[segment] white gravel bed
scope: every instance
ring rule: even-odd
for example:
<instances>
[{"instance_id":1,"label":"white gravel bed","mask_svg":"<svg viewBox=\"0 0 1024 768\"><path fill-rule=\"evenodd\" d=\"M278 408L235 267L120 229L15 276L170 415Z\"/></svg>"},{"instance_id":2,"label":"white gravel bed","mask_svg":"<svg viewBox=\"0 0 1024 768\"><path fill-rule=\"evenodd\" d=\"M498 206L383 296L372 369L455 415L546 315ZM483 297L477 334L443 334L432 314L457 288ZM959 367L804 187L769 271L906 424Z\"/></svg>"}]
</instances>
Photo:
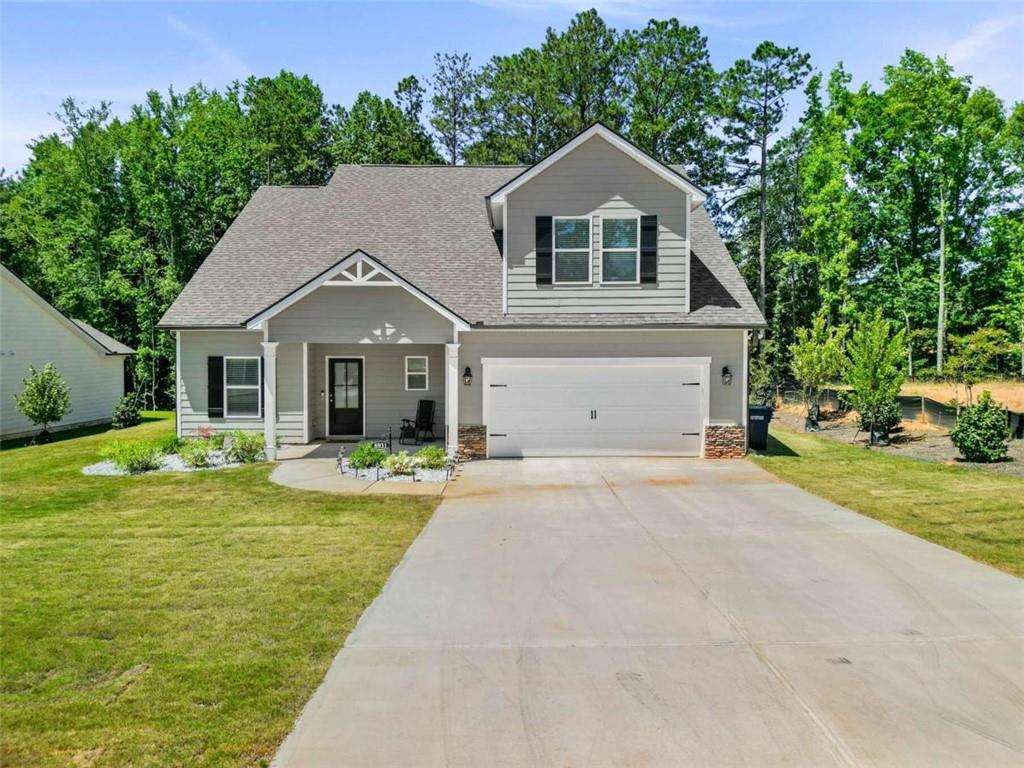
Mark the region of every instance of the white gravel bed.
<instances>
[{"instance_id":1,"label":"white gravel bed","mask_svg":"<svg viewBox=\"0 0 1024 768\"><path fill-rule=\"evenodd\" d=\"M378 480L392 482L434 482L442 483L448 480L446 469L425 469L417 468L414 475L395 475L382 468L360 469L352 468L346 465L338 471L348 477L363 480Z\"/></svg>"},{"instance_id":2,"label":"white gravel bed","mask_svg":"<svg viewBox=\"0 0 1024 768\"><path fill-rule=\"evenodd\" d=\"M164 455L161 460L161 464L158 469L138 474L149 474L153 472L191 472L229 468L241 466L239 462L228 462L222 451L211 451L210 456L210 466L198 468L190 467L176 454ZM111 460L106 460L84 467L82 471L83 475L114 476L125 476L131 474L115 466L117 465Z\"/></svg>"}]
</instances>

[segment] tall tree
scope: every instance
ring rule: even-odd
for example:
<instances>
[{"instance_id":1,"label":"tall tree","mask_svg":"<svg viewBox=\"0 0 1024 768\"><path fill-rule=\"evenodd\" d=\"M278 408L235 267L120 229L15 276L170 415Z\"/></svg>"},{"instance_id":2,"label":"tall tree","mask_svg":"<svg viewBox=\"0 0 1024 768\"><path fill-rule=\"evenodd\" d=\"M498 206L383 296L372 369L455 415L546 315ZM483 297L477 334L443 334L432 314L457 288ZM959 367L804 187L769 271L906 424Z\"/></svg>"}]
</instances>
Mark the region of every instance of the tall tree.
<instances>
[{"instance_id":1,"label":"tall tree","mask_svg":"<svg viewBox=\"0 0 1024 768\"><path fill-rule=\"evenodd\" d=\"M407 78L401 82L396 93L398 104L366 91L359 94L350 109L337 106L332 130L333 140L333 159L335 163L373 163L430 164L443 162L419 120L422 99L418 98L412 82Z\"/></svg>"},{"instance_id":2,"label":"tall tree","mask_svg":"<svg viewBox=\"0 0 1024 768\"><path fill-rule=\"evenodd\" d=\"M768 40L757 46L750 59L741 59L724 73L722 80L723 129L733 170L734 185L747 190L753 181L757 180L759 240L758 261L759 266L758 301L762 312L766 312L767 254L767 209L769 145L785 114L787 94L801 84L810 72L809 55L802 53L796 48L782 48Z\"/></svg>"},{"instance_id":3,"label":"tall tree","mask_svg":"<svg viewBox=\"0 0 1024 768\"><path fill-rule=\"evenodd\" d=\"M480 74L473 68L469 54L454 52L434 55L435 70L430 82L433 92L431 99L432 111L430 122L452 166L462 159L466 146L471 143L476 134L477 126L475 107L480 90Z\"/></svg>"},{"instance_id":4,"label":"tall tree","mask_svg":"<svg viewBox=\"0 0 1024 768\"><path fill-rule=\"evenodd\" d=\"M621 45L625 87L627 98L629 136L636 144L664 162L682 164L691 178L701 186L717 186L723 179L721 140L713 129L717 90L717 75L711 63L706 39L697 27L681 26L676 18L665 21L652 20L641 30L624 33Z\"/></svg>"}]
</instances>

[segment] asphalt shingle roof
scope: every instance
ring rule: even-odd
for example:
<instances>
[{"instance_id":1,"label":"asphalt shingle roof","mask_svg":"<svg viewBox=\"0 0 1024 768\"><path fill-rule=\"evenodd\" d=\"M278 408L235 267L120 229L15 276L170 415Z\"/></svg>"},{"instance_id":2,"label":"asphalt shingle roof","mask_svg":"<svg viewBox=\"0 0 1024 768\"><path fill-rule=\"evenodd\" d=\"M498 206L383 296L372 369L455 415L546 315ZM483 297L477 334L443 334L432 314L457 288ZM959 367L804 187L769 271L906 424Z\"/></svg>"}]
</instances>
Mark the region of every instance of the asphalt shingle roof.
<instances>
[{"instance_id":1,"label":"asphalt shingle roof","mask_svg":"<svg viewBox=\"0 0 1024 768\"><path fill-rule=\"evenodd\" d=\"M68 319L93 339L97 343L105 349L109 355L129 355L137 353L134 349L120 342L108 335L91 326L83 321L72 318Z\"/></svg>"},{"instance_id":2,"label":"asphalt shingle roof","mask_svg":"<svg viewBox=\"0 0 1024 768\"><path fill-rule=\"evenodd\" d=\"M161 320L161 327L238 327L353 252L361 249L471 323L491 326L680 325L693 326L726 325L749 327L763 325L761 315L710 219L702 208L693 212L691 244L694 255L705 270L694 269L694 290L690 314L558 314L502 315L502 270L500 250L489 224L484 196L523 171L521 166L344 166L339 167L326 187L260 187Z\"/></svg>"}]
</instances>

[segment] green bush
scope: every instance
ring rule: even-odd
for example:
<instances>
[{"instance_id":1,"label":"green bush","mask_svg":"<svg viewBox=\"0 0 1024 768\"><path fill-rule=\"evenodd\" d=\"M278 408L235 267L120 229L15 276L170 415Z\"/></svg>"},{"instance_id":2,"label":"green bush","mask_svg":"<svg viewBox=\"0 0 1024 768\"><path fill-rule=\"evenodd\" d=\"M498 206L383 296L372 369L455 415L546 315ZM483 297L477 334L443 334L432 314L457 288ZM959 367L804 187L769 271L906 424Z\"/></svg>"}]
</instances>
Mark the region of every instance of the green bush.
<instances>
[{"instance_id":1,"label":"green bush","mask_svg":"<svg viewBox=\"0 0 1024 768\"><path fill-rule=\"evenodd\" d=\"M194 468L200 468L209 466L211 462L211 452L213 448L210 441L199 439L193 439L185 442L178 451L178 455L187 466Z\"/></svg>"},{"instance_id":2,"label":"green bush","mask_svg":"<svg viewBox=\"0 0 1024 768\"><path fill-rule=\"evenodd\" d=\"M104 446L102 452L105 457L113 461L116 466L123 471L133 474L154 470L160 468L163 452L160 446L154 443L141 441L119 441L111 442Z\"/></svg>"},{"instance_id":3,"label":"green bush","mask_svg":"<svg viewBox=\"0 0 1024 768\"><path fill-rule=\"evenodd\" d=\"M448 459L447 453L442 447L436 446L423 446L414 456L417 462L418 466L428 469L442 469L446 466Z\"/></svg>"},{"instance_id":4,"label":"green bush","mask_svg":"<svg viewBox=\"0 0 1024 768\"><path fill-rule=\"evenodd\" d=\"M374 447L373 442L365 441L358 444L349 457L348 465L356 469L366 469L381 466L387 457L386 450Z\"/></svg>"},{"instance_id":5,"label":"green bush","mask_svg":"<svg viewBox=\"0 0 1024 768\"><path fill-rule=\"evenodd\" d=\"M898 400L894 398L882 401L875 405L864 407L858 410L859 430L869 432L874 428L878 432L889 432L898 426L902 420L902 409Z\"/></svg>"},{"instance_id":6,"label":"green bush","mask_svg":"<svg viewBox=\"0 0 1024 768\"><path fill-rule=\"evenodd\" d=\"M138 403L138 397L134 394L125 394L118 402L115 406L112 413L112 425L113 429L122 429L135 426L141 423L142 418Z\"/></svg>"},{"instance_id":7,"label":"green bush","mask_svg":"<svg viewBox=\"0 0 1024 768\"><path fill-rule=\"evenodd\" d=\"M178 453L180 449L184 444L183 440L175 435L170 435L157 441L156 445L161 452L166 455L170 455Z\"/></svg>"},{"instance_id":8,"label":"green bush","mask_svg":"<svg viewBox=\"0 0 1024 768\"><path fill-rule=\"evenodd\" d=\"M215 430L212 426L202 426L197 431L198 437L206 441L214 448L219 450L223 448L227 433Z\"/></svg>"},{"instance_id":9,"label":"green bush","mask_svg":"<svg viewBox=\"0 0 1024 768\"><path fill-rule=\"evenodd\" d=\"M960 414L950 436L953 443L966 460L977 462L992 462L1002 459L1007 454L1010 431L1005 412L992 398L990 392L984 391L976 403L963 409Z\"/></svg>"},{"instance_id":10,"label":"green bush","mask_svg":"<svg viewBox=\"0 0 1024 768\"><path fill-rule=\"evenodd\" d=\"M383 467L389 472L395 475L412 475L418 464L417 458L411 456L405 451L400 452L386 457L383 462Z\"/></svg>"},{"instance_id":11,"label":"green bush","mask_svg":"<svg viewBox=\"0 0 1024 768\"><path fill-rule=\"evenodd\" d=\"M247 432L236 430L231 433L231 440L226 452L227 458L231 461L241 463L254 463L265 459L265 442L263 434L258 432Z\"/></svg>"},{"instance_id":12,"label":"green bush","mask_svg":"<svg viewBox=\"0 0 1024 768\"><path fill-rule=\"evenodd\" d=\"M48 426L61 421L71 411L69 387L52 363L47 363L41 372L30 364L29 375L23 380L24 390L20 393L13 394L17 407L26 418L34 424L41 427L41 431L37 438L39 442L49 442Z\"/></svg>"}]
</instances>

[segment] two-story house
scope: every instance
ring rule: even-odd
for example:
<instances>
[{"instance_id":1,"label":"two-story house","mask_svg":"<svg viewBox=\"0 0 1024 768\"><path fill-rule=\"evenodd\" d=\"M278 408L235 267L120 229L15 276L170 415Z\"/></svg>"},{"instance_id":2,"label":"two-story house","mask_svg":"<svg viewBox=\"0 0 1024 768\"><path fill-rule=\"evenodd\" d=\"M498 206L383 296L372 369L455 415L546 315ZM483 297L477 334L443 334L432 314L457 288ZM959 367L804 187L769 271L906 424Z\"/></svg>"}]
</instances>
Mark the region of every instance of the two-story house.
<instances>
[{"instance_id":1,"label":"two-story house","mask_svg":"<svg viewBox=\"0 0 1024 768\"><path fill-rule=\"evenodd\" d=\"M199 428L263 430L268 444L379 437L416 413L418 400L435 400L438 436L476 456L601 455L738 455L746 448L747 336L765 322L703 206L706 195L677 168L660 163L605 126L595 124L533 167L340 166L325 187L261 187L160 322L177 336L177 423L180 436L194 434Z\"/></svg>"}]
</instances>

